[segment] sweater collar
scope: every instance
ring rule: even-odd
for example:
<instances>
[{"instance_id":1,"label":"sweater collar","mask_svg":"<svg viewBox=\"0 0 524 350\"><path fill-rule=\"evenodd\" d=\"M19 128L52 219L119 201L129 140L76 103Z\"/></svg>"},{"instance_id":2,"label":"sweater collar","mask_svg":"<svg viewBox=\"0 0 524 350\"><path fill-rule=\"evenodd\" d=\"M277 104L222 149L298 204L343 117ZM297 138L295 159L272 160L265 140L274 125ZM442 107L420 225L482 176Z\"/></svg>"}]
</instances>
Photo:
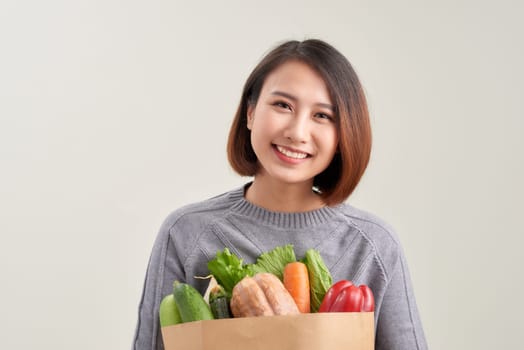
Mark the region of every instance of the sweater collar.
<instances>
[{"instance_id":1,"label":"sweater collar","mask_svg":"<svg viewBox=\"0 0 524 350\"><path fill-rule=\"evenodd\" d=\"M234 203L230 210L241 215L248 216L262 224L278 226L284 228L298 229L310 226L314 226L322 224L333 218L337 214L333 207L326 206L315 210L304 212L278 212L269 210L258 206L246 200L244 196L245 190L249 183L232 191L231 194Z\"/></svg>"}]
</instances>

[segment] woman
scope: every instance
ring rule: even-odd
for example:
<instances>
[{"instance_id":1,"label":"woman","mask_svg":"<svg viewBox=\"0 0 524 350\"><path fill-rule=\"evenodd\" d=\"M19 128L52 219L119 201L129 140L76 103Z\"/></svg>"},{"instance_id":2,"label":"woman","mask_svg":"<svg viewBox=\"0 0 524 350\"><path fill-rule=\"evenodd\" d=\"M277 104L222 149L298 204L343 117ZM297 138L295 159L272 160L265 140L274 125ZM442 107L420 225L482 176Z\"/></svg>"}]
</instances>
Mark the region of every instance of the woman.
<instances>
[{"instance_id":1,"label":"woman","mask_svg":"<svg viewBox=\"0 0 524 350\"><path fill-rule=\"evenodd\" d=\"M258 255L275 247L292 243L298 257L302 257L307 249L314 248L320 252L335 281L347 278L357 284L367 284L373 291L375 298L376 349L427 349L404 256L396 235L387 225L374 216L343 203L356 187L368 163L371 147L371 133L366 100L358 78L347 59L331 46L319 40L307 40L302 42L290 41L278 46L261 61L246 81L239 106L229 134L228 155L231 165L240 175L253 176L253 181L244 186L208 200L181 208L170 215L163 224L154 246L147 272L134 345L135 349L163 349L158 319L158 309L161 298L171 292L173 280L182 280L203 291L206 285L192 277L207 275L207 262L226 246L246 263L254 262Z\"/></svg>"}]
</instances>

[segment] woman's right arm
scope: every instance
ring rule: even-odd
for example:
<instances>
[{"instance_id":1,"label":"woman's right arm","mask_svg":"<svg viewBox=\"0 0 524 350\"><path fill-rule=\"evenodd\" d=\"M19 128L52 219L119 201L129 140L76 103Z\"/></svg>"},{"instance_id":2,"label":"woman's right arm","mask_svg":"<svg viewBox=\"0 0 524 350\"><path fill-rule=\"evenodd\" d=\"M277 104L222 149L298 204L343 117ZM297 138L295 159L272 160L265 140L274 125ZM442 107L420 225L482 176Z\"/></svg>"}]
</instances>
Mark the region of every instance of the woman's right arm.
<instances>
[{"instance_id":1,"label":"woman's right arm","mask_svg":"<svg viewBox=\"0 0 524 350\"><path fill-rule=\"evenodd\" d=\"M148 265L142 294L138 312L138 318L132 350L164 350L161 334L158 312L161 299L166 295L172 292L172 284L174 280L184 281L184 277L183 268L174 246L170 231L173 225L172 220L166 220L159 232L152 250Z\"/></svg>"}]
</instances>

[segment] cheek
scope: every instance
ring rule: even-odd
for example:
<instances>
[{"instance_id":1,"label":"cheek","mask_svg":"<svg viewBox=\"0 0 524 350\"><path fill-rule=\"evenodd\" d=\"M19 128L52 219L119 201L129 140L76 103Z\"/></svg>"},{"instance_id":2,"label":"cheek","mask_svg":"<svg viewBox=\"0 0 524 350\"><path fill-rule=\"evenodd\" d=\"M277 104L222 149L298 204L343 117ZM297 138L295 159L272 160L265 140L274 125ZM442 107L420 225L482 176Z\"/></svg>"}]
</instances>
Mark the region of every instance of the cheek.
<instances>
[{"instance_id":1,"label":"cheek","mask_svg":"<svg viewBox=\"0 0 524 350\"><path fill-rule=\"evenodd\" d=\"M260 152L265 145L271 142L271 131L266 123L264 123L259 119L255 119L253 126L251 130L251 143L253 148L256 152Z\"/></svg>"},{"instance_id":2,"label":"cheek","mask_svg":"<svg viewBox=\"0 0 524 350\"><path fill-rule=\"evenodd\" d=\"M333 128L334 129L326 130L324 133L322 137L323 142L325 147L328 152L333 153L337 150L338 146L338 141L339 141L337 129Z\"/></svg>"},{"instance_id":3,"label":"cheek","mask_svg":"<svg viewBox=\"0 0 524 350\"><path fill-rule=\"evenodd\" d=\"M279 126L275 119L270 115L261 113L261 114L256 116L253 122L252 135L254 134L256 138L263 138L270 137L273 135L279 130Z\"/></svg>"}]
</instances>

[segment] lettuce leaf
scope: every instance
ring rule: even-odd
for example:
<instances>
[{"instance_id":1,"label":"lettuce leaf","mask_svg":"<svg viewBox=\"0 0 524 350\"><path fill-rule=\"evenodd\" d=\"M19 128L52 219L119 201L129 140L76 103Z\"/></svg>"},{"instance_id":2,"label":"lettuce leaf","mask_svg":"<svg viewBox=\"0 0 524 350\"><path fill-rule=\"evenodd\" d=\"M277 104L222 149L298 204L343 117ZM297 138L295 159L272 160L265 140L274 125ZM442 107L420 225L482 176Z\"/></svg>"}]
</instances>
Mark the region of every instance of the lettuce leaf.
<instances>
[{"instance_id":1,"label":"lettuce leaf","mask_svg":"<svg viewBox=\"0 0 524 350\"><path fill-rule=\"evenodd\" d=\"M242 259L240 259L234 254L230 252L228 248L224 248L224 250L217 252L216 257L208 262L208 268L211 274L215 277L219 284L223 286L228 296L231 296L232 289L241 279L248 275L252 276L253 273L250 267L242 264Z\"/></svg>"},{"instance_id":2,"label":"lettuce leaf","mask_svg":"<svg viewBox=\"0 0 524 350\"><path fill-rule=\"evenodd\" d=\"M250 265L253 273L266 272L271 273L275 275L281 280L283 279L283 271L286 264L292 262L296 261L295 251L294 253L293 245L289 244L288 245L282 246L277 247L270 251L264 253L260 255L255 264Z\"/></svg>"},{"instance_id":3,"label":"lettuce leaf","mask_svg":"<svg viewBox=\"0 0 524 350\"><path fill-rule=\"evenodd\" d=\"M317 312L327 291L333 283L332 281L332 277L319 252L314 249L308 249L302 262L305 263L308 269L310 285L310 296L311 312Z\"/></svg>"}]
</instances>

